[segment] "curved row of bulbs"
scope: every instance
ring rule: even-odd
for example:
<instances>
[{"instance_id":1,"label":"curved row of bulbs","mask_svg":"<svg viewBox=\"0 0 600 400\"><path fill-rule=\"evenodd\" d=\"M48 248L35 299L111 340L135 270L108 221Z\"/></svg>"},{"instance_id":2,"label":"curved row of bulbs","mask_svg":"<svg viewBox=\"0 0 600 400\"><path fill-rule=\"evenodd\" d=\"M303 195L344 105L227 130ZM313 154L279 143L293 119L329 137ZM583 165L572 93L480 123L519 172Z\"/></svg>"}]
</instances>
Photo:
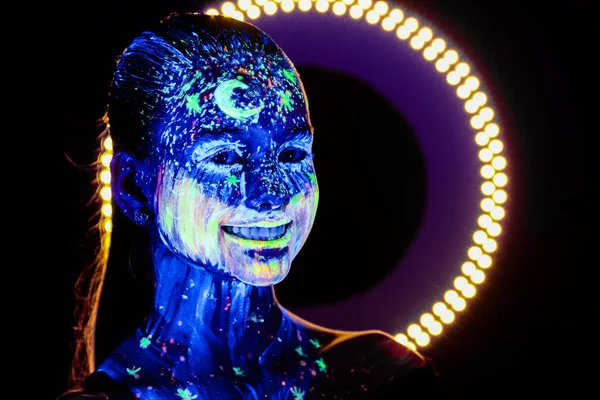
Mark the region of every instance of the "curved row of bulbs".
<instances>
[{"instance_id":1,"label":"curved row of bulbs","mask_svg":"<svg viewBox=\"0 0 600 400\"><path fill-rule=\"evenodd\" d=\"M271 17L280 9L284 12L291 12L297 9L306 12L314 8L318 12L324 13L330 9L335 15L342 16L348 13L353 20L363 18L371 25L380 24L383 30L395 33L399 40L408 42L413 49L422 53L423 57L434 65L436 71L445 75L447 84L456 87L456 96L464 105L465 112L471 115L470 123L475 133L474 139L479 148L479 158L482 164L480 172L483 182L481 186L482 199L480 203L481 213L477 220L478 229L472 235L472 245L468 248L458 276L454 280L451 288L431 307L431 311L423 313L417 321L410 324L405 331L394 335L397 341L413 349L426 346L431 342L431 337L440 335L445 327L455 320L456 314L464 311L468 303L477 293L477 286L485 282L487 270L492 266L492 254L498 249L497 239L502 231L500 222L505 216L504 204L507 200L506 188L508 181L506 173L507 161L501 154L504 147L499 137L500 128L494 121L494 111L488 104L488 96L480 87L480 80L472 74L469 64L461 60L457 50L448 49L445 39L435 37L432 29L422 25L416 17L406 15L399 7L390 8L386 1L358 0L240 0L235 4L228 1L223 3L219 10L212 8L204 13L212 15L222 14L239 20L259 18L263 13ZM109 167L112 156L112 140L108 135L102 142L99 173L100 195L102 200L101 217L101 230L109 237L112 230L112 211Z\"/></svg>"}]
</instances>

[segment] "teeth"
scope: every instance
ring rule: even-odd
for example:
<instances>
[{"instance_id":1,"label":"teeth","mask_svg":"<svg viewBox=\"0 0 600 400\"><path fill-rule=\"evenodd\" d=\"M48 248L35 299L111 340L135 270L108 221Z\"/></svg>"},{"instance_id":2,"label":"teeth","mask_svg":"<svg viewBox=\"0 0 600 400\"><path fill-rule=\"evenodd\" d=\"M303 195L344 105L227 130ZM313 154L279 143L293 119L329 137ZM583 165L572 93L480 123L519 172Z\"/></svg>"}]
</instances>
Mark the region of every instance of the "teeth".
<instances>
[{"instance_id":1,"label":"teeth","mask_svg":"<svg viewBox=\"0 0 600 400\"><path fill-rule=\"evenodd\" d=\"M248 227L228 226L224 226L223 229L227 232L246 239L255 240L272 240L277 239L281 237L285 234L287 225L279 225L281 226L267 228L265 227Z\"/></svg>"}]
</instances>

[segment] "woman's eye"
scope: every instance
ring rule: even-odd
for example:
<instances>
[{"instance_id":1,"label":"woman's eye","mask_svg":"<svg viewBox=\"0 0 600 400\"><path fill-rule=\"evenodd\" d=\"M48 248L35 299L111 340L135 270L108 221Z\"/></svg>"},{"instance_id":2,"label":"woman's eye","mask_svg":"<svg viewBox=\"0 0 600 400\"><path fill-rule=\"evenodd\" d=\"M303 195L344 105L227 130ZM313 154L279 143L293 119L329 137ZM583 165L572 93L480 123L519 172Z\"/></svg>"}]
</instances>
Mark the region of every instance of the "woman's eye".
<instances>
[{"instance_id":1,"label":"woman's eye","mask_svg":"<svg viewBox=\"0 0 600 400\"><path fill-rule=\"evenodd\" d=\"M306 156L307 155L305 151L299 149L291 148L290 148L283 151L279 154L278 161L280 162L289 163L302 161Z\"/></svg>"},{"instance_id":2,"label":"woman's eye","mask_svg":"<svg viewBox=\"0 0 600 400\"><path fill-rule=\"evenodd\" d=\"M212 157L211 157L210 161L217 164L224 165L230 165L240 163L243 161L241 156L236 152L231 150L229 151L224 151L220 152Z\"/></svg>"}]
</instances>

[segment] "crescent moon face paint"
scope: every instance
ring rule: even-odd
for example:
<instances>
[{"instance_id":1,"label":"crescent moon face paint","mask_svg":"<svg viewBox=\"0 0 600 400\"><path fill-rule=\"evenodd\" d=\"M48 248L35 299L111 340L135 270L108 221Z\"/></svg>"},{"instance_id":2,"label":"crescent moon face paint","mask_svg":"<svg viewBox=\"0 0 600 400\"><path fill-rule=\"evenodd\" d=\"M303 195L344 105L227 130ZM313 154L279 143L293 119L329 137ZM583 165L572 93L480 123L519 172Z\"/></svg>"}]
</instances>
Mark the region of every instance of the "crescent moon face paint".
<instances>
[{"instance_id":1,"label":"crescent moon face paint","mask_svg":"<svg viewBox=\"0 0 600 400\"><path fill-rule=\"evenodd\" d=\"M243 47L220 53L223 58L200 63L179 80L179 86L172 83L165 110L160 110L169 117L161 128L158 149L158 180L155 209L163 242L176 253L193 264L258 286L272 285L282 280L289 271L291 263L306 240L313 223L318 202L318 188L312 158L312 130L304 91L296 71L283 53L269 54L252 49L245 52Z\"/></svg>"}]
</instances>

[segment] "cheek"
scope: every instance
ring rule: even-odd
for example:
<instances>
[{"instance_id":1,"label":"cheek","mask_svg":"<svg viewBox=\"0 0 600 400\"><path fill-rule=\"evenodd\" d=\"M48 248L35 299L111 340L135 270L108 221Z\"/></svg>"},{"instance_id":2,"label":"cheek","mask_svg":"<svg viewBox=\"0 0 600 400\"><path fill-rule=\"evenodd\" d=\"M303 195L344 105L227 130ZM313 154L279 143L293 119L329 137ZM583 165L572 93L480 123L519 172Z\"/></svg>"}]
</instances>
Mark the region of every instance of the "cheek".
<instances>
[{"instance_id":1,"label":"cheek","mask_svg":"<svg viewBox=\"0 0 600 400\"><path fill-rule=\"evenodd\" d=\"M222 202L208 195L203 191L203 187L193 178L186 177L178 179L172 179L173 174L165 174L157 191L157 210L159 230L165 244L181 255L196 262L215 264L218 260L218 247L219 223L227 208Z\"/></svg>"},{"instance_id":2,"label":"cheek","mask_svg":"<svg viewBox=\"0 0 600 400\"><path fill-rule=\"evenodd\" d=\"M293 216L298 233L292 250L294 256L298 253L300 249L305 242L313 225L318 204L319 192L316 181L312 181L311 184L306 186L306 190L298 193L292 197L289 206Z\"/></svg>"}]
</instances>

